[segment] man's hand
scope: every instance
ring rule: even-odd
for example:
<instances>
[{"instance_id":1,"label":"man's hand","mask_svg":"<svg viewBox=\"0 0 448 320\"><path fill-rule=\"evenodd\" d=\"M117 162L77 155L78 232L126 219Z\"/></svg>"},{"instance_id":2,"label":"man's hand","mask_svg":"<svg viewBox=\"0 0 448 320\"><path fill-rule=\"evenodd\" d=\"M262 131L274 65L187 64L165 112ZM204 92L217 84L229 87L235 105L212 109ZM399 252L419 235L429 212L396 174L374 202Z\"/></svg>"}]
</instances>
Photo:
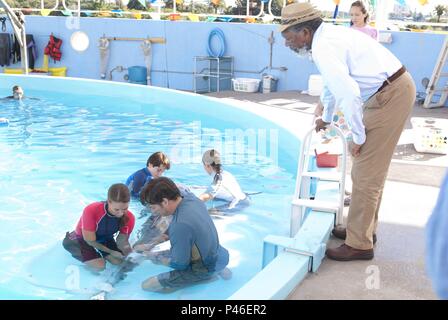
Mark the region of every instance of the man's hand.
<instances>
[{"instance_id":1,"label":"man's hand","mask_svg":"<svg viewBox=\"0 0 448 320\"><path fill-rule=\"evenodd\" d=\"M316 118L321 117L322 117L323 112L324 108L321 102L319 101L316 106L314 111L314 115Z\"/></svg>"},{"instance_id":2,"label":"man's hand","mask_svg":"<svg viewBox=\"0 0 448 320\"><path fill-rule=\"evenodd\" d=\"M136 252L150 251L154 246L155 245L150 246L147 244L137 244L139 245L134 245L134 247L133 247Z\"/></svg>"},{"instance_id":3,"label":"man's hand","mask_svg":"<svg viewBox=\"0 0 448 320\"><path fill-rule=\"evenodd\" d=\"M349 149L353 157L356 157L360 155L360 153L362 145L355 144L354 142L349 142Z\"/></svg>"},{"instance_id":4,"label":"man's hand","mask_svg":"<svg viewBox=\"0 0 448 320\"><path fill-rule=\"evenodd\" d=\"M321 130L325 130L326 126L328 126L330 123L325 122L321 119L323 118L318 118L318 120L317 118L315 122L316 128L316 132L319 132Z\"/></svg>"},{"instance_id":5,"label":"man's hand","mask_svg":"<svg viewBox=\"0 0 448 320\"><path fill-rule=\"evenodd\" d=\"M140 264L146 257L142 254L136 252L132 252L126 257L126 261L136 264Z\"/></svg>"},{"instance_id":6,"label":"man's hand","mask_svg":"<svg viewBox=\"0 0 448 320\"><path fill-rule=\"evenodd\" d=\"M158 243L162 243L169 240L169 236L166 234L164 233L162 234L157 238L156 239Z\"/></svg>"}]
</instances>

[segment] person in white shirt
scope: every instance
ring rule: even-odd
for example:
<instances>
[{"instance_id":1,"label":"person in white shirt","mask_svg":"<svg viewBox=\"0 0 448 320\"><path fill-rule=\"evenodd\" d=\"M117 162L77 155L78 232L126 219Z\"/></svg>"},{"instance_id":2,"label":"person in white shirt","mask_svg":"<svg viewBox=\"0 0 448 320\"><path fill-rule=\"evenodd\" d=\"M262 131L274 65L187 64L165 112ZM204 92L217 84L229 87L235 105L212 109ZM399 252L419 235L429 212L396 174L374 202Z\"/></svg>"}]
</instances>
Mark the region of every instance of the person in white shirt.
<instances>
[{"instance_id":1,"label":"person in white shirt","mask_svg":"<svg viewBox=\"0 0 448 320\"><path fill-rule=\"evenodd\" d=\"M212 149L206 151L203 155L202 161L204 166L204 170L210 175L214 174L213 182L204 193L199 196L200 199L205 202L211 200L221 200L225 202L225 204L217 207L213 207L208 211L212 214L224 214L239 211L249 206L250 202L248 195L243 192L235 177L229 172L222 169L222 165L220 153L216 150Z\"/></svg>"},{"instance_id":2,"label":"person in white shirt","mask_svg":"<svg viewBox=\"0 0 448 320\"><path fill-rule=\"evenodd\" d=\"M388 50L376 41L355 30L336 25L323 23L320 12L308 3L294 3L283 8L280 31L285 39L285 45L302 57L306 57L314 62L322 76L324 83L324 88L320 99L324 107L322 117L316 120L316 131L322 130L331 122L336 105L340 106L352 131L352 139L349 143L350 152L353 157L353 164L351 173L353 184L351 202L348 215L346 229L339 226L333 230L333 235L346 240L339 248L328 249L326 253L328 258L340 261L359 260L369 260L374 258L373 244L376 240L376 231L382 194L387 173L394 150L415 101L416 91L413 79L398 59Z\"/></svg>"},{"instance_id":3,"label":"person in white shirt","mask_svg":"<svg viewBox=\"0 0 448 320\"><path fill-rule=\"evenodd\" d=\"M378 40L378 31L374 28L370 27L368 23L369 15L363 1L356 1L351 4L350 11L351 22L350 23L350 27L361 32L362 32L371 37L375 40Z\"/></svg>"}]
</instances>

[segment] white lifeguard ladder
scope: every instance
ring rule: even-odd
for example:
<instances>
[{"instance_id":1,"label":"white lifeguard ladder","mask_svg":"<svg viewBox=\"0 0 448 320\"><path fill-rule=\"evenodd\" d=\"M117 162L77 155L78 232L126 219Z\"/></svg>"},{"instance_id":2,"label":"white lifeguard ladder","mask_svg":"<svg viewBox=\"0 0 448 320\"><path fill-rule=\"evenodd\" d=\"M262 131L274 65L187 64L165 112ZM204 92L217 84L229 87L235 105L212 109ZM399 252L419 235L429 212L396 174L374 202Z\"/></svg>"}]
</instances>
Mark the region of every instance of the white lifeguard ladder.
<instances>
[{"instance_id":1,"label":"white lifeguard ladder","mask_svg":"<svg viewBox=\"0 0 448 320\"><path fill-rule=\"evenodd\" d=\"M290 231L290 237L294 237L302 225L306 210L309 208L315 211L331 212L335 214L335 225L342 224L343 220L344 199L345 191L346 164L347 148L347 141L342 130L332 123L328 128L335 130L341 141L342 145L341 162L339 166L339 170L325 171L309 171L310 164L311 146L313 132L315 132L315 126L310 129L305 136L303 141L299 158L295 190L291 206ZM321 181L339 182L338 193L338 198L337 202L318 200L312 199L310 194L312 178Z\"/></svg>"},{"instance_id":2,"label":"white lifeguard ladder","mask_svg":"<svg viewBox=\"0 0 448 320\"><path fill-rule=\"evenodd\" d=\"M432 76L426 89L426 97L422 107L427 108L432 108L443 107L448 97L448 71L446 71L447 67L448 55L448 36L446 36L436 64L434 68ZM440 95L439 101L433 102L434 95ZM443 77L446 81L440 81ZM440 85L440 87L437 86Z\"/></svg>"}]
</instances>

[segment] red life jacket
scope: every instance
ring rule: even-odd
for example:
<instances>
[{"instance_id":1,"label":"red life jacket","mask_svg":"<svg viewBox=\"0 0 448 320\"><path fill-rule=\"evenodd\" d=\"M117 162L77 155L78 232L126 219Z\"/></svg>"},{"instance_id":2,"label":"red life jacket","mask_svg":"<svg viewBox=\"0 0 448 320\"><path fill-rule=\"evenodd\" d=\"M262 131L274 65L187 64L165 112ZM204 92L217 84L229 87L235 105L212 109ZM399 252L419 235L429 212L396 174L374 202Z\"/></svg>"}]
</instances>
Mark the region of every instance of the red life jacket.
<instances>
[{"instance_id":1,"label":"red life jacket","mask_svg":"<svg viewBox=\"0 0 448 320\"><path fill-rule=\"evenodd\" d=\"M53 61L60 61L61 59L62 53L60 50L60 48L62 44L62 40L53 36L54 35L50 35L50 39L47 45L44 50L44 54L49 56L55 60Z\"/></svg>"}]
</instances>

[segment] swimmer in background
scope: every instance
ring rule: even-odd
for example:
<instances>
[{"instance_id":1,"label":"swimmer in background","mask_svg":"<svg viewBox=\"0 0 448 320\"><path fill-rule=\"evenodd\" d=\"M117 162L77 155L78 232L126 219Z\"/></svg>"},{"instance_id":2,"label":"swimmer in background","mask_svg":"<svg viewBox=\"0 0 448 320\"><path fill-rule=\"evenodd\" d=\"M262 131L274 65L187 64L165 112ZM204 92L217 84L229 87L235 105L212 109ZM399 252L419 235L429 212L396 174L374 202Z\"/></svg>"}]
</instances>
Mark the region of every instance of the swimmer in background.
<instances>
[{"instance_id":1,"label":"swimmer in background","mask_svg":"<svg viewBox=\"0 0 448 320\"><path fill-rule=\"evenodd\" d=\"M25 97L24 92L24 91L21 86L15 85L12 89L12 96L8 96L3 98L4 99L11 99L19 101L21 101L25 99L39 100L41 99L35 98Z\"/></svg>"},{"instance_id":2,"label":"swimmer in background","mask_svg":"<svg viewBox=\"0 0 448 320\"><path fill-rule=\"evenodd\" d=\"M8 96L3 99L7 99L22 100L24 97L24 92L22 88L20 86L16 85L12 87L12 96Z\"/></svg>"}]
</instances>

